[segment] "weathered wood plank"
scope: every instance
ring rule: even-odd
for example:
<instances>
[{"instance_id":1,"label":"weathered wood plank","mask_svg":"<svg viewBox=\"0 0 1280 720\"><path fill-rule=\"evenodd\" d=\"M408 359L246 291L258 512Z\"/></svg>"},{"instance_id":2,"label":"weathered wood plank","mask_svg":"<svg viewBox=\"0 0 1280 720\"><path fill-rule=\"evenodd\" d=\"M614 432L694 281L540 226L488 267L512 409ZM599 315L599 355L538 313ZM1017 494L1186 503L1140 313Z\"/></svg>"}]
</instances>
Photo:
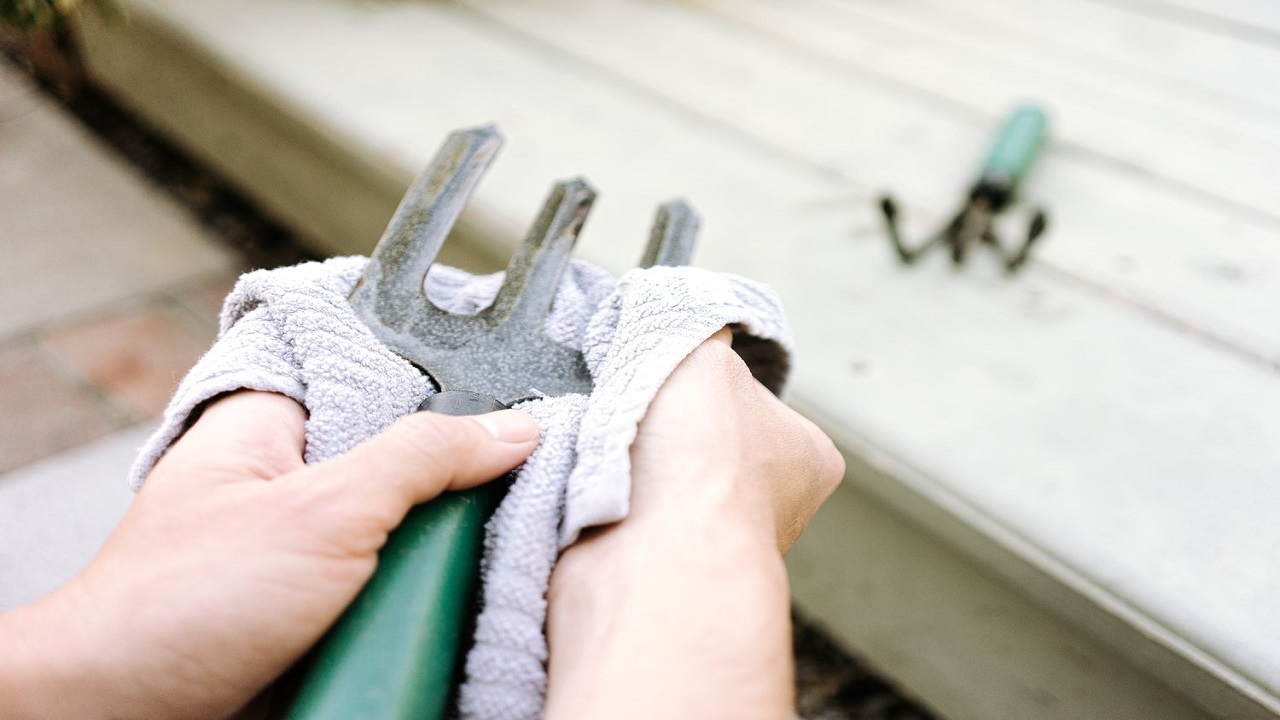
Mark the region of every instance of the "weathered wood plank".
<instances>
[{"instance_id":1,"label":"weathered wood plank","mask_svg":"<svg viewBox=\"0 0 1280 720\"><path fill-rule=\"evenodd\" d=\"M564 0L533 5L516 2L474 2L471 6L517 30L614 74L693 113L711 117L751 142L778 149L855 183L855 193L834 196L821 206L823 212L842 214L870 240L880 233L869 211L871 189L889 187L917 204L912 230L920 235L958 203L993 128L896 93L858 75L842 73L802 55L756 41L753 36L672 4L620 1L584 2ZM1026 193L1052 208L1054 230L1037 255L1057 271L1225 343L1264 363L1280 363L1280 329L1271 312L1280 300L1280 227L1245 219L1210 203L1194 201L1096 159L1058 150L1049 152ZM724 0L739 14L754 6L752 0Z\"/></svg>"},{"instance_id":2,"label":"weathered wood plank","mask_svg":"<svg viewBox=\"0 0 1280 720\"><path fill-rule=\"evenodd\" d=\"M989 77L988 84L1004 85L1007 91L1038 97L1076 109L1077 104L1099 108L1146 124L1147 129L1170 130L1209 142L1210 147L1237 136L1275 153L1279 136L1280 104L1266 102L1280 95L1254 85L1246 95L1235 93L1215 75L1210 82L1199 81L1166 62L1152 62L1135 36L1156 46L1169 41L1176 50L1188 44L1195 50L1223 52L1221 48L1199 48L1187 39L1167 39L1155 28L1143 26L1129 30L1129 43L1099 43L1115 25L1114 18L1085 16L1087 21L1063 28L1047 26L1023 4L979 1L965 4L918 2L888 5L852 0L800 0L785 7L789 13L808 16L850 34L883 38L876 55L889 55L926 76L909 78L913 84L930 81L928 76L942 71L960 93L975 93L969 102L980 101L983 84L972 77L975 72ZM1260 81L1268 65L1251 67L1234 52L1225 55L1237 63L1222 70L1235 82L1243 72ZM1280 52L1263 52L1270 66L1280 69ZM1071 0L1065 6L1072 10L1088 9L1088 3ZM1129 138L1123 122L1108 135ZM1094 144L1104 137L1084 136ZM909 55L894 48L911 47ZM929 88L946 88L929 82Z\"/></svg>"},{"instance_id":3,"label":"weathered wood plank","mask_svg":"<svg viewBox=\"0 0 1280 720\"><path fill-rule=\"evenodd\" d=\"M1253 95L1224 96L1219 92L1173 92L1167 87L1181 80L1132 69L1111 56L1095 57L1090 64L1074 51L1057 60L1050 51L1062 41L1030 35L1020 29L1000 30L1018 15L974 18L972 12L987 7L976 4L946 5L951 16L920 3L862 4L823 0L798 0L794 3L753 0L736 3L725 0L696 0L698 4L805 50L820 52L855 73L877 76L940 100L939 111L955 109L990 116L1022 98L1038 98L1055 112L1055 137L1070 146L1099 154L1182 187L1200 190L1274 218L1280 217L1272 198L1272 188L1280 187L1280 149L1274 132L1280 124L1275 103L1264 107L1257 101L1272 93L1264 79L1280 70L1280 53L1272 53L1249 74ZM1034 27L1047 34L1058 31L1061 22L1052 19ZM1063 36L1088 36L1089 28L1062 31ZM1019 5L1029 15L1042 7ZM1187 94L1201 98L1192 103Z\"/></svg>"},{"instance_id":4,"label":"weathered wood plank","mask_svg":"<svg viewBox=\"0 0 1280 720\"><path fill-rule=\"evenodd\" d=\"M1130 661L1112 654L1092 639L973 563L965 556L851 484L845 484L823 508L786 559L796 603L808 617L820 617L825 628L890 677L911 677L929 702L950 720L1095 720L1099 719L1200 720L1227 715L1226 706L1215 713L1199 711L1189 700L1172 695L1155 681L1135 674Z\"/></svg>"},{"instance_id":5,"label":"weathered wood plank","mask_svg":"<svg viewBox=\"0 0 1280 720\"><path fill-rule=\"evenodd\" d=\"M888 5L858 0L800 0L785 6L793 14L822 19L849 32L896 38L916 50L965 64L986 62L997 68L1034 71L1052 94L1056 86L1074 84L1098 97L1099 102L1170 111L1195 119L1209 127L1248 129L1274 141L1274 127L1267 126L1280 108L1280 93L1239 84L1241 72L1257 78L1266 66L1280 62L1280 54L1267 49L1240 57L1242 45L1175 26L1171 39L1165 23L1130 17L1106 7L1090 13L1089 3L1048 1L1051 9L1061 4L1075 16L1065 29L1041 21L1025 4L978 0L960 5L922 0ZM1183 56L1198 52L1216 52L1223 56L1212 61L1221 67L1196 65L1194 74L1167 60L1169 55ZM893 51L892 45L885 42L883 50ZM1117 24L1126 32L1116 33Z\"/></svg>"},{"instance_id":6,"label":"weathered wood plank","mask_svg":"<svg viewBox=\"0 0 1280 720\"><path fill-rule=\"evenodd\" d=\"M1155 77L1163 76L1275 109L1280 106L1280 88L1259 86L1275 69L1280 48L1245 41L1198 26L1138 13L1108 2L1080 2L1076 0L1043 0L1032 4L1011 0L978 0L958 6L937 0L912 0L904 3L878 4L864 0L837 0L851 8L888 10L904 19L911 18L940 30L964 17L979 19L1011 37L1026 36L1054 51L1072 51L1078 61L1087 62L1091 54L1111 61L1117 69L1127 67L1143 69Z\"/></svg>"},{"instance_id":7,"label":"weathered wood plank","mask_svg":"<svg viewBox=\"0 0 1280 720\"><path fill-rule=\"evenodd\" d=\"M1158 341L1142 316L1116 316L1103 302L1062 292L1032 277L1013 286L965 287L939 264L908 278L885 278L870 257L851 258L832 252L831 272L811 271L807 287L778 283L786 297L809 296L791 317L805 345L795 391L843 447L861 441L920 472L913 491L967 517L966 523L989 522L1082 575L1091 591L1110 595L1157 627L1244 674L1274 698L1280 662L1274 651L1280 632L1271 609L1280 581L1270 567L1280 542L1270 511L1280 499L1280 451L1271 449L1280 427L1265 409L1243 410L1243 404L1280 402L1280 386L1270 374L1246 370L1175 333ZM845 312L820 312L823 304Z\"/></svg>"},{"instance_id":8,"label":"weathered wood plank","mask_svg":"<svg viewBox=\"0 0 1280 720\"><path fill-rule=\"evenodd\" d=\"M1280 44L1280 7L1272 0L1094 0L1106 3L1138 13L1145 14L1190 26L1267 44Z\"/></svg>"}]
</instances>

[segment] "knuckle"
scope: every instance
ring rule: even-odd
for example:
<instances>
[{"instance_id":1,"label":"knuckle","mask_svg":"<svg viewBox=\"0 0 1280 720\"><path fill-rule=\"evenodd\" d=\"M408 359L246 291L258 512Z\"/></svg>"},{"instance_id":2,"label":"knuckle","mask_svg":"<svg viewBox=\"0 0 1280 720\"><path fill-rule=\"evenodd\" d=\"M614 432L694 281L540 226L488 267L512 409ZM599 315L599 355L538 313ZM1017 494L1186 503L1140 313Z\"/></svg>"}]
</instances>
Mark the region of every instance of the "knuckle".
<instances>
[{"instance_id":1,"label":"knuckle","mask_svg":"<svg viewBox=\"0 0 1280 720\"><path fill-rule=\"evenodd\" d=\"M812 474L817 484L823 492L823 498L829 497L843 479L846 469L845 459L830 437L815 424L802 416L798 416L802 423L801 430L805 435L809 455L812 459L813 470Z\"/></svg>"},{"instance_id":2,"label":"knuckle","mask_svg":"<svg viewBox=\"0 0 1280 720\"><path fill-rule=\"evenodd\" d=\"M836 489L842 481L846 473L847 468L845 459L842 453L837 449L832 441L824 435L824 446L821 451L823 456L823 484L826 490L825 497L829 497Z\"/></svg>"},{"instance_id":3,"label":"knuckle","mask_svg":"<svg viewBox=\"0 0 1280 720\"><path fill-rule=\"evenodd\" d=\"M795 462L795 470L799 472L809 493L815 497L819 505L832 495L844 477L846 467L844 458L828 435L810 420L788 408L787 413L789 421L785 423L786 428L774 431L780 436L785 436Z\"/></svg>"},{"instance_id":4,"label":"knuckle","mask_svg":"<svg viewBox=\"0 0 1280 720\"><path fill-rule=\"evenodd\" d=\"M711 343L703 359L709 371L721 385L729 396L736 398L741 402L752 403L761 393L770 394L757 381L745 361L732 349L721 343Z\"/></svg>"},{"instance_id":5,"label":"knuckle","mask_svg":"<svg viewBox=\"0 0 1280 720\"><path fill-rule=\"evenodd\" d=\"M726 343L709 341L700 345L691 352L687 359L692 363L703 367L713 374L729 377L734 377L743 373L749 375L749 371L740 356L730 347Z\"/></svg>"}]
</instances>

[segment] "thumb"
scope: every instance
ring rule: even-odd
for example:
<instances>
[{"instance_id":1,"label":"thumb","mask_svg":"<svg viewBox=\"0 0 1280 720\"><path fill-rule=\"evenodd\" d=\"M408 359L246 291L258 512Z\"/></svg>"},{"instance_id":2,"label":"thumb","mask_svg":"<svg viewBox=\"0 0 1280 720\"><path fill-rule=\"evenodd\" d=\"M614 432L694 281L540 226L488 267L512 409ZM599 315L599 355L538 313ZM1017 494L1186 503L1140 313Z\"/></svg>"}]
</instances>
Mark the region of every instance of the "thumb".
<instances>
[{"instance_id":1,"label":"thumb","mask_svg":"<svg viewBox=\"0 0 1280 720\"><path fill-rule=\"evenodd\" d=\"M540 437L538 426L527 414L513 409L475 416L457 417L428 412L418 412L402 418L386 430L339 457L307 468L297 473L297 480L314 489L323 488L344 497L360 497L379 506L390 515L402 516L414 505L432 499L445 491L468 488L498 477L522 463L534 450Z\"/></svg>"}]
</instances>

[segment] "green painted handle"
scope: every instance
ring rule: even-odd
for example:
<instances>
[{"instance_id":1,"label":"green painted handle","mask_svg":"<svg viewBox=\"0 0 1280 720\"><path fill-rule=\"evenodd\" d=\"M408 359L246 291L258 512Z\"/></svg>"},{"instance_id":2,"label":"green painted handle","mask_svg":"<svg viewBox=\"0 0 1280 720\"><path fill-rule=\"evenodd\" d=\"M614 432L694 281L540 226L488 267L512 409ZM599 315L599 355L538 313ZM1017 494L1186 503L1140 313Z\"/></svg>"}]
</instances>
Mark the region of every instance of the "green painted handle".
<instances>
[{"instance_id":1,"label":"green painted handle","mask_svg":"<svg viewBox=\"0 0 1280 720\"><path fill-rule=\"evenodd\" d=\"M374 577L320 644L287 717L291 720L417 720L442 717L454 682L457 663L476 588L485 522L503 495L501 480L466 492L449 493L413 509L382 550Z\"/></svg>"},{"instance_id":2,"label":"green painted handle","mask_svg":"<svg viewBox=\"0 0 1280 720\"><path fill-rule=\"evenodd\" d=\"M984 178L1000 177L1010 187L1017 185L1031 168L1046 140L1047 117L1043 109L1028 105L1016 108L1003 124L986 158L982 173Z\"/></svg>"},{"instance_id":3,"label":"green painted handle","mask_svg":"<svg viewBox=\"0 0 1280 720\"><path fill-rule=\"evenodd\" d=\"M302 678L286 720L433 720L443 717L457 674L464 633L470 626L479 573L485 524L505 494L506 483L498 480L464 492L447 493L412 510L389 538L372 579L321 642ZM504 408L500 402L483 394L448 390L429 397L421 408L449 415L472 415Z\"/></svg>"}]
</instances>

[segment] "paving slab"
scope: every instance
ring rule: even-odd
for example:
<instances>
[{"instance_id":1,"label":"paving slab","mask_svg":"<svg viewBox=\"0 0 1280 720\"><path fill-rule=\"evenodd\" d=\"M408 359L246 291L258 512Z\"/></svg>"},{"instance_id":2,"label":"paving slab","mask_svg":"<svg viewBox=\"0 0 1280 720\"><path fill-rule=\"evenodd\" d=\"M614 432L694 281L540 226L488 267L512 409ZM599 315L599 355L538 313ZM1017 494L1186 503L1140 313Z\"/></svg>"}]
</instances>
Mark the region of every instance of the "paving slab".
<instances>
[{"instance_id":1,"label":"paving slab","mask_svg":"<svg viewBox=\"0 0 1280 720\"><path fill-rule=\"evenodd\" d=\"M0 339L95 310L119 301L169 289L232 268L233 256L210 240L177 207L57 109L51 101L6 62L0 61L0 244L5 256L0 268Z\"/></svg>"},{"instance_id":2,"label":"paving slab","mask_svg":"<svg viewBox=\"0 0 1280 720\"><path fill-rule=\"evenodd\" d=\"M235 272L213 278L177 296L178 301L191 310L200 321L204 323L211 329L216 331L218 326L222 307L226 296L230 293L239 277Z\"/></svg>"},{"instance_id":3,"label":"paving slab","mask_svg":"<svg viewBox=\"0 0 1280 720\"><path fill-rule=\"evenodd\" d=\"M178 308L164 302L153 302L133 310L115 313L41 333L41 339L47 348L125 410L136 421L159 416L181 379L214 340L214 328L189 318Z\"/></svg>"},{"instance_id":4,"label":"paving slab","mask_svg":"<svg viewBox=\"0 0 1280 720\"><path fill-rule=\"evenodd\" d=\"M92 389L68 374L32 341L0 343L0 472L4 472L82 444L125 426L125 418L104 398Z\"/></svg>"},{"instance_id":5,"label":"paving slab","mask_svg":"<svg viewBox=\"0 0 1280 720\"><path fill-rule=\"evenodd\" d=\"M151 426L138 426L109 436L77 449L0 476L0 579L0 612L40 598L71 578L93 558L134 497L126 483L126 473L142 443L152 430Z\"/></svg>"}]
</instances>

